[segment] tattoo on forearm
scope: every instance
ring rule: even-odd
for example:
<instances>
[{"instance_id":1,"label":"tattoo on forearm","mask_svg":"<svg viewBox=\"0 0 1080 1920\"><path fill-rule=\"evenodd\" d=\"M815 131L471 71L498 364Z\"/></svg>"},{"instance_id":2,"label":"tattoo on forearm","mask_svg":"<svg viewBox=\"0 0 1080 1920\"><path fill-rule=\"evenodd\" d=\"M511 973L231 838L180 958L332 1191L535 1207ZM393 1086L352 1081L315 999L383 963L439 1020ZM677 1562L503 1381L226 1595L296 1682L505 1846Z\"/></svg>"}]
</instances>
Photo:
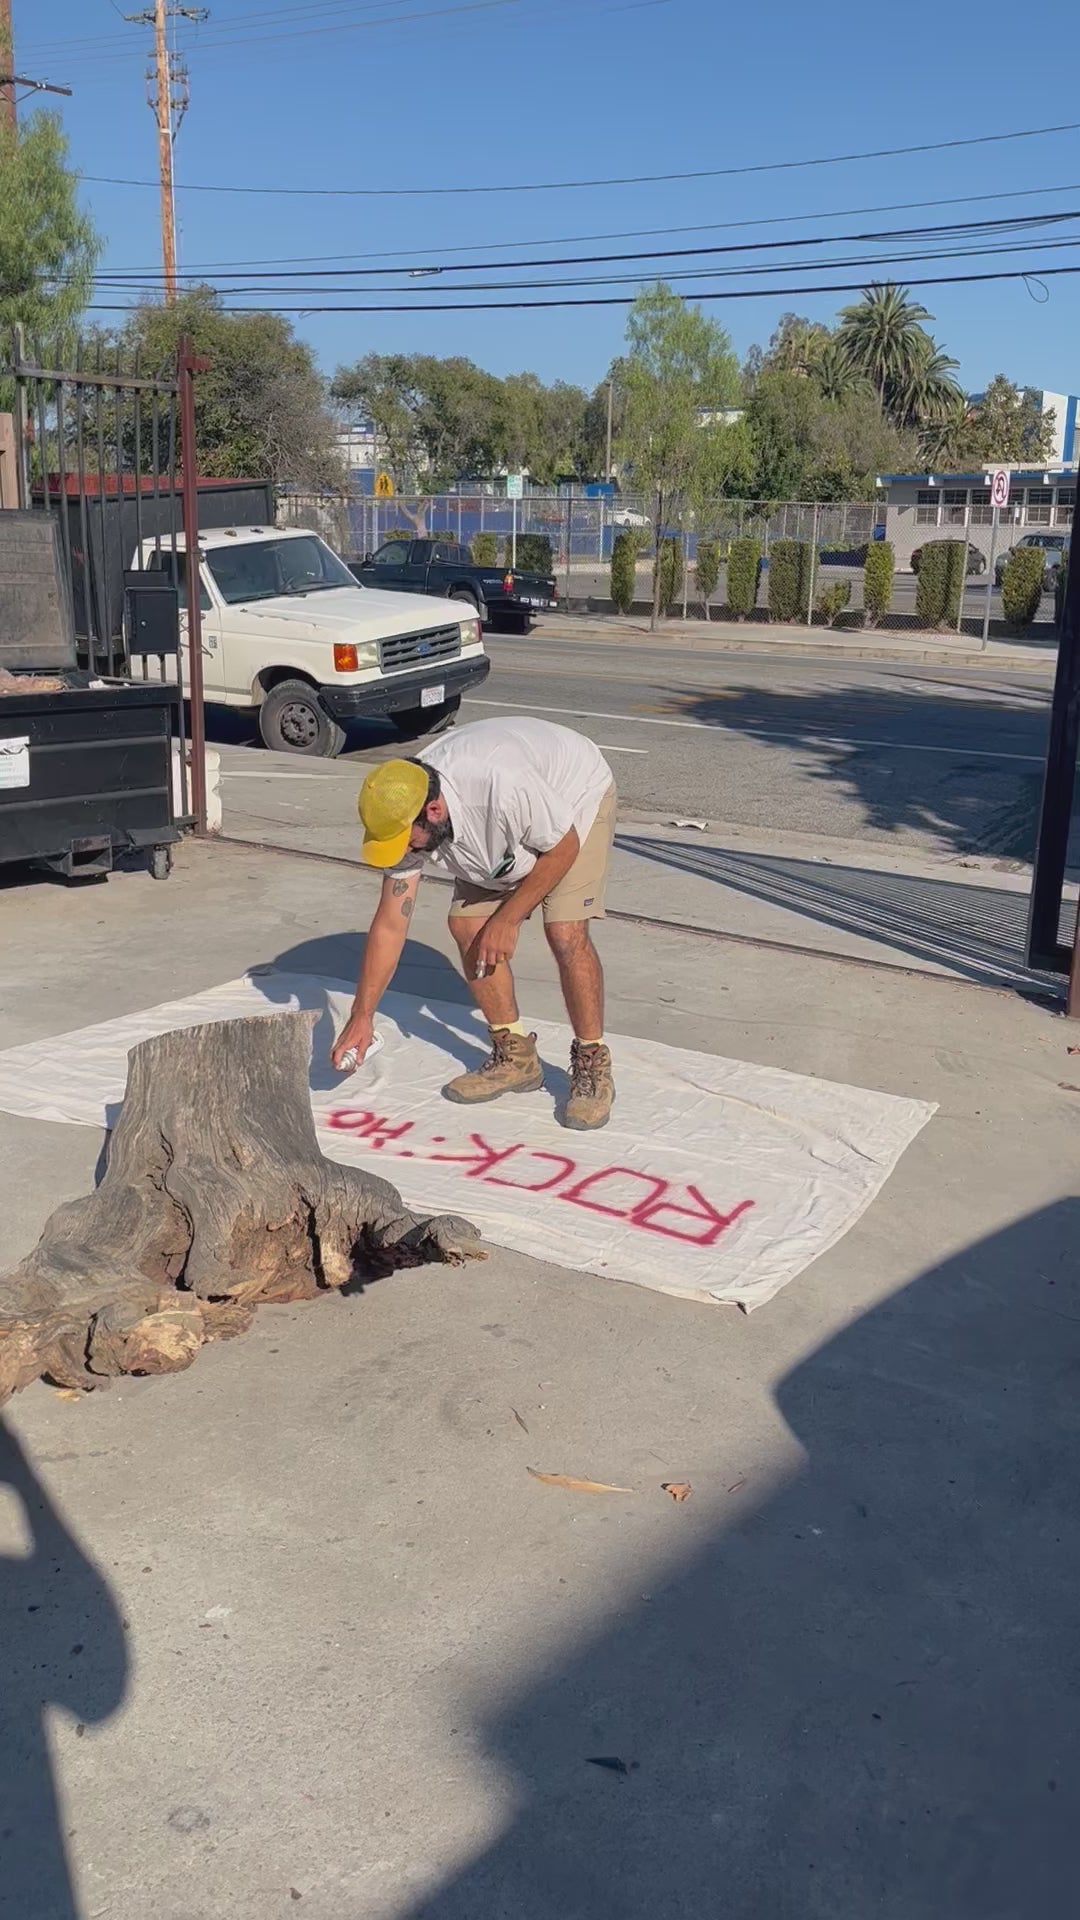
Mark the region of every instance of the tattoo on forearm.
<instances>
[{"instance_id":1,"label":"tattoo on forearm","mask_svg":"<svg viewBox=\"0 0 1080 1920\"><path fill-rule=\"evenodd\" d=\"M392 882L392 893L394 897L400 897L408 892L410 882L405 877L399 877Z\"/></svg>"},{"instance_id":2,"label":"tattoo on forearm","mask_svg":"<svg viewBox=\"0 0 1080 1920\"><path fill-rule=\"evenodd\" d=\"M414 899L410 897L402 900L401 911L404 918L409 919L412 915L414 904Z\"/></svg>"}]
</instances>

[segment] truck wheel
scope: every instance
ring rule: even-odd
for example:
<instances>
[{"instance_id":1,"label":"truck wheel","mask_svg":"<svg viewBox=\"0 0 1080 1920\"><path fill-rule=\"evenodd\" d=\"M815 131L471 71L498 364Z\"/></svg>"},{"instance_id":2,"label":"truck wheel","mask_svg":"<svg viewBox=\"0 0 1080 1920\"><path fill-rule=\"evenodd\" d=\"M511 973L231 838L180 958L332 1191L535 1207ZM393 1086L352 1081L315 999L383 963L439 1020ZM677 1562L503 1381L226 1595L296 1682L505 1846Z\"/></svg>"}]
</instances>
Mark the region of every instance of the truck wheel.
<instances>
[{"instance_id":1,"label":"truck wheel","mask_svg":"<svg viewBox=\"0 0 1080 1920\"><path fill-rule=\"evenodd\" d=\"M473 611L479 615L480 611L477 599L473 592L466 587L451 587L446 597L452 600L469 604Z\"/></svg>"},{"instance_id":2,"label":"truck wheel","mask_svg":"<svg viewBox=\"0 0 1080 1920\"><path fill-rule=\"evenodd\" d=\"M334 758L341 752L346 740L345 731L323 710L317 690L304 681L292 679L277 683L266 696L258 710L259 733L265 746L271 750L314 757Z\"/></svg>"},{"instance_id":3,"label":"truck wheel","mask_svg":"<svg viewBox=\"0 0 1080 1920\"><path fill-rule=\"evenodd\" d=\"M451 726L460 708L461 700L460 694L434 707L411 709L389 716L400 739L407 740L437 734Z\"/></svg>"}]
</instances>

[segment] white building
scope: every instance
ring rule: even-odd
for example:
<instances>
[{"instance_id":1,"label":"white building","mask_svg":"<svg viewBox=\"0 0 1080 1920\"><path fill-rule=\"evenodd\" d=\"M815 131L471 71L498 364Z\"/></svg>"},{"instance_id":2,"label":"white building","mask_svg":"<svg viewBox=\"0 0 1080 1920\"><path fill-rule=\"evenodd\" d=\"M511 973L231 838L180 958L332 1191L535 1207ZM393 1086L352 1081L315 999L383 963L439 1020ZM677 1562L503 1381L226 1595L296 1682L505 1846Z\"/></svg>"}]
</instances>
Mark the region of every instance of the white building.
<instances>
[{"instance_id":1,"label":"white building","mask_svg":"<svg viewBox=\"0 0 1080 1920\"><path fill-rule=\"evenodd\" d=\"M886 539L893 544L897 568L910 569L912 550L934 539L966 537L989 556L992 526L989 473L979 471L954 474L913 473L881 475L878 484L886 490ZM1024 530L1036 528L1070 529L1076 500L1077 462L1052 467L1011 469L1010 502L1000 513L997 550L999 555L1013 545Z\"/></svg>"}]
</instances>

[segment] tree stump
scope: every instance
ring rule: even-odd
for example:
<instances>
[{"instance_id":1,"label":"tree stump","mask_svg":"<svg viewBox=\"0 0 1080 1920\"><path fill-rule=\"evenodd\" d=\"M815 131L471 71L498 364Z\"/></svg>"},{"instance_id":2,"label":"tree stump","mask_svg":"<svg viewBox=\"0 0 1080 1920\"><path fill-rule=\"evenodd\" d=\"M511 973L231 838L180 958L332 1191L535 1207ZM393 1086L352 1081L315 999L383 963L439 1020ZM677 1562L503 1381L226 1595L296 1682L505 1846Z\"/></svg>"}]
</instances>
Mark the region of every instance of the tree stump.
<instances>
[{"instance_id":1,"label":"tree stump","mask_svg":"<svg viewBox=\"0 0 1080 1920\"><path fill-rule=\"evenodd\" d=\"M388 1181L324 1158L318 1146L308 1089L313 1013L287 1012L191 1027L149 1039L131 1050L124 1105L109 1144L106 1171L96 1191L54 1211L36 1248L0 1282L0 1403L39 1376L76 1389L100 1387L110 1375L170 1372L188 1367L204 1342L246 1331L260 1302L311 1299L323 1291L430 1259L456 1264L485 1256L476 1227L454 1215L424 1219L409 1213Z\"/></svg>"}]
</instances>

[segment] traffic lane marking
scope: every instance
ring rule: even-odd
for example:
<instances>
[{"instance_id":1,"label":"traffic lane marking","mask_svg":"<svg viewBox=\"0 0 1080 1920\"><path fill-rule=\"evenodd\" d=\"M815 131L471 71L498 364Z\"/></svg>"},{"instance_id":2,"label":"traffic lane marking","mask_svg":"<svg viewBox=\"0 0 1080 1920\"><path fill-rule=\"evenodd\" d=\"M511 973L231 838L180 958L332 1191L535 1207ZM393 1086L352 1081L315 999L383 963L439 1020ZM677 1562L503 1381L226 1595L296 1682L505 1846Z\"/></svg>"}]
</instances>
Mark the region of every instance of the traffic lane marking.
<instances>
[{"instance_id":1,"label":"traffic lane marking","mask_svg":"<svg viewBox=\"0 0 1080 1920\"><path fill-rule=\"evenodd\" d=\"M652 718L644 716L507 701L494 701L466 697L464 704L507 710L606 720L631 725L643 725L691 730L723 731L741 738L790 739L808 746L854 747L940 755L964 759L987 759L1020 762L1042 766L1045 757L961 746L952 747L900 741L825 735L805 730L786 730L771 728L741 728L718 721Z\"/></svg>"}]
</instances>

